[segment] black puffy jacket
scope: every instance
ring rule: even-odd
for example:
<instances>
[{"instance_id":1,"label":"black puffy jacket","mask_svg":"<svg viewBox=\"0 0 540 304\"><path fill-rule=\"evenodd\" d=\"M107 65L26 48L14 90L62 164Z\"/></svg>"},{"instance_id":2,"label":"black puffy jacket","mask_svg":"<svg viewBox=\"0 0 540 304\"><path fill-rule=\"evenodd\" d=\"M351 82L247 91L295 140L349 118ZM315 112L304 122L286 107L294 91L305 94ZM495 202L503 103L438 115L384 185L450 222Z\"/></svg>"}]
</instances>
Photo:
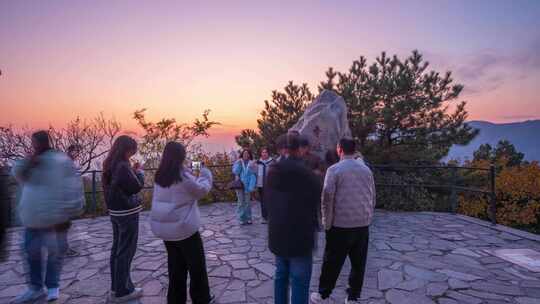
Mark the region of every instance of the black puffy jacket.
<instances>
[{"instance_id":1,"label":"black puffy jacket","mask_svg":"<svg viewBox=\"0 0 540 304\"><path fill-rule=\"evenodd\" d=\"M135 214L141 211L142 209L141 201L137 195L142 189L144 185L144 180L141 175L137 175L128 162L124 161L119 163L113 168L109 185L104 184L105 199L110 216L125 216Z\"/></svg>"},{"instance_id":2,"label":"black puffy jacket","mask_svg":"<svg viewBox=\"0 0 540 304\"><path fill-rule=\"evenodd\" d=\"M322 189L320 180L306 164L302 159L289 157L271 166L265 183L265 199L268 212L269 246L270 251L278 256L287 257L300 257L309 255L315 249L315 234L318 227L317 209L320 204L321 193Z\"/></svg>"}]
</instances>

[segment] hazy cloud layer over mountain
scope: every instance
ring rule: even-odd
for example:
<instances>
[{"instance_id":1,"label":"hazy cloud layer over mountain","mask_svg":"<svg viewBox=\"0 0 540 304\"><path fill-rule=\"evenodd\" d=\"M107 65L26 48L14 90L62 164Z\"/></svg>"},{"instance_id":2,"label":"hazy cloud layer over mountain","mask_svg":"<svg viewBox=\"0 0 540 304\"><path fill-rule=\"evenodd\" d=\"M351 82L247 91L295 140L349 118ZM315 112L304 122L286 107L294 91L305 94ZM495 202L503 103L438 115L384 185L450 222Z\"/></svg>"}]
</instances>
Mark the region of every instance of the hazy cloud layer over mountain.
<instances>
[{"instance_id":1,"label":"hazy cloud layer over mountain","mask_svg":"<svg viewBox=\"0 0 540 304\"><path fill-rule=\"evenodd\" d=\"M525 159L530 160L536 160L540 161L540 120L532 120L523 122L502 124L496 124L488 122L478 121L470 122L470 125L480 130L480 134L467 146L454 146L451 150L447 159L460 159L458 160L472 159L473 152L482 144L488 143L493 146L497 144L499 140L508 140L516 146L517 150L525 154Z\"/></svg>"}]
</instances>

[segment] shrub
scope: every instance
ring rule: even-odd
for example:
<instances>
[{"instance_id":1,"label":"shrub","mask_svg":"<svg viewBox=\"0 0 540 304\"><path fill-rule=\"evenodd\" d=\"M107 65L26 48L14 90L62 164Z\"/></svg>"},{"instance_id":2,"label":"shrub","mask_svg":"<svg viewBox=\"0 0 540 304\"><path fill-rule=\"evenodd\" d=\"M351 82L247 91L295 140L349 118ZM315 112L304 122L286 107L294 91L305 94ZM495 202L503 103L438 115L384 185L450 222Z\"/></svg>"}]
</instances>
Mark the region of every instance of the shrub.
<instances>
[{"instance_id":1,"label":"shrub","mask_svg":"<svg viewBox=\"0 0 540 304\"><path fill-rule=\"evenodd\" d=\"M531 231L531 232L540 233L540 167L538 162L534 162L510 167L502 167L496 179L496 190L497 208L496 215L497 223ZM488 198L484 196L480 197L462 196L460 199L460 207L459 211L464 214L484 219L488 218L487 209L489 205Z\"/></svg>"},{"instance_id":2,"label":"shrub","mask_svg":"<svg viewBox=\"0 0 540 304\"><path fill-rule=\"evenodd\" d=\"M381 208L394 211L450 211L449 192L448 190L434 188L420 187L419 185L445 184L449 181L443 182L446 178L443 170L412 170L408 169L398 170L386 168L382 170L374 169L374 176L376 184L378 185L376 190L377 208ZM408 187L403 185L417 185Z\"/></svg>"}]
</instances>

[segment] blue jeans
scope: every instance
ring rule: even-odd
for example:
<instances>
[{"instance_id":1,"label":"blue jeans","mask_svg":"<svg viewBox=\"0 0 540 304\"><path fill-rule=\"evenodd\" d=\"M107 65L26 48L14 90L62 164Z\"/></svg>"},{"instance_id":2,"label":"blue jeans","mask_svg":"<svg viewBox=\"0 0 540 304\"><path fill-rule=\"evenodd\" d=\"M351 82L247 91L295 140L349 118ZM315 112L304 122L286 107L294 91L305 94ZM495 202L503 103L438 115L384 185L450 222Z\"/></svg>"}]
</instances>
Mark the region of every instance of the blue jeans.
<instances>
[{"instance_id":1,"label":"blue jeans","mask_svg":"<svg viewBox=\"0 0 540 304\"><path fill-rule=\"evenodd\" d=\"M111 216L110 218L112 223L113 233L113 242L111 250L110 266L111 270L111 290L115 292L117 297L121 297L129 294L134 291L135 287L130 276L131 265L137 248L139 225L139 214L132 214L134 215L122 216Z\"/></svg>"},{"instance_id":2,"label":"blue jeans","mask_svg":"<svg viewBox=\"0 0 540 304\"><path fill-rule=\"evenodd\" d=\"M291 287L291 304L309 304L309 292L312 270L313 258L311 254L309 256L289 258L276 256L276 270L274 282L274 290L275 304L289 304L289 284Z\"/></svg>"},{"instance_id":3,"label":"blue jeans","mask_svg":"<svg viewBox=\"0 0 540 304\"><path fill-rule=\"evenodd\" d=\"M243 190L237 190L236 192L238 201L237 210L237 215L239 220L241 224L245 224L249 221L252 221L252 213L250 201L251 193L244 192Z\"/></svg>"},{"instance_id":4,"label":"blue jeans","mask_svg":"<svg viewBox=\"0 0 540 304\"><path fill-rule=\"evenodd\" d=\"M26 228L24 235L24 246L27 256L27 261L29 266L30 280L30 289L39 290L44 287L49 288L59 288L60 274L64 256L67 249L67 230L58 230L54 228L42 229L36 229ZM47 255L44 262L42 252L43 247L47 249ZM45 280L43 278L43 267L46 263Z\"/></svg>"}]
</instances>

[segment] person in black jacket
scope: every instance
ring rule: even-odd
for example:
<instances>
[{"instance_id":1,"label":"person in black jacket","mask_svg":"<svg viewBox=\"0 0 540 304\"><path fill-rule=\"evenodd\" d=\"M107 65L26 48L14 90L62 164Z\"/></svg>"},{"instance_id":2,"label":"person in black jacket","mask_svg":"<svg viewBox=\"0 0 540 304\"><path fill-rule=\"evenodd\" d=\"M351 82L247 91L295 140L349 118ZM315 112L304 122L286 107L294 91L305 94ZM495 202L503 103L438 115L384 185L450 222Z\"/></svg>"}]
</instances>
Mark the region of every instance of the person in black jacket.
<instances>
[{"instance_id":1,"label":"person in black jacket","mask_svg":"<svg viewBox=\"0 0 540 304\"><path fill-rule=\"evenodd\" d=\"M266 184L267 190L265 194L265 200L272 203L268 204L269 246L270 251L276 255L276 267L274 291L275 303L280 304L288 303L288 291L290 283L292 291L292 304L307 304L309 300L309 290L312 268L312 255L315 248L315 238L318 225L317 208L320 203L321 189L320 179L306 165L299 150L300 145L298 136L289 134L287 138L288 157L270 167Z\"/></svg>"},{"instance_id":2,"label":"person in black jacket","mask_svg":"<svg viewBox=\"0 0 540 304\"><path fill-rule=\"evenodd\" d=\"M142 296L142 289L135 287L130 276L131 263L135 255L138 237L139 221L139 212L143 209L138 194L142 189L144 182L142 176L138 175L132 167L129 160L137 151L137 142L129 136L120 136L115 141L103 165L103 183L105 198L113 229L113 242L110 261L111 273L111 288L110 301L114 303L122 303Z\"/></svg>"}]
</instances>

